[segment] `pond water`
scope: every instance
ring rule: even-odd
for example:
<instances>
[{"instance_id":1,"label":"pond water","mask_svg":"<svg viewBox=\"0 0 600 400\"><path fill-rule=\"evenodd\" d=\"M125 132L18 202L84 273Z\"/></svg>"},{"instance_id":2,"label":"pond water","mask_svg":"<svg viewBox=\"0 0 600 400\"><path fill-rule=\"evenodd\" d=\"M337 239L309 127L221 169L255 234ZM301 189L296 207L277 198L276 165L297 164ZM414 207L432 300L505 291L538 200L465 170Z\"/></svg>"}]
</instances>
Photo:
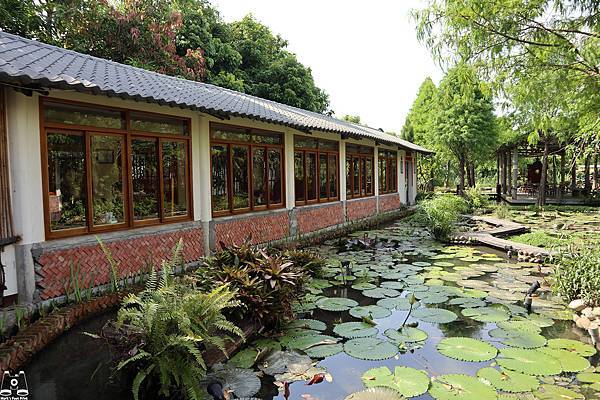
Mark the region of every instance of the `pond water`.
<instances>
[{"instance_id":1,"label":"pond water","mask_svg":"<svg viewBox=\"0 0 600 400\"><path fill-rule=\"evenodd\" d=\"M336 240L311 248L329 260L324 278L311 281L309 294L298 305L298 317L281 336L269 338L252 338L245 349L232 358L225 368L250 368L260 377L260 390L252 398L267 400L287 398L274 382L289 382L289 400L342 400L353 393L365 390L365 385L410 381L409 375L398 376L396 380L376 368L387 367L392 374L399 365L424 371L426 378L441 382L433 392L437 398L478 400L506 393L493 387L495 383L481 379L490 390L482 392L470 382L444 381L444 374L464 374L475 377L485 366L504 371L499 380L516 379L515 385L528 383L533 388L520 394L521 398L533 398L532 391L543 398L581 398L581 392L590 398L599 395L590 384L600 374L594 374L598 359L589 346L551 340L557 338L586 341L573 327L570 314L551 294L542 276L549 268L506 259L504 254L485 248L445 246L431 239L424 229L399 221L382 229L352 234L353 245ZM81 332L97 332L112 315L108 315L74 329L44 351L25 370L34 399L123 399L131 397L128 387L110 377L110 349L100 341L84 336ZM543 285L533 300L533 314L528 314L522 306L522 301L531 284L537 280ZM288 360L287 367L273 372L268 369L291 355L290 351L298 354L297 359ZM417 399L432 399L432 395L419 387L408 385ZM309 386L307 381L316 373L324 373L326 380ZM397 399L398 395L382 397L374 393L356 399ZM496 355L496 349L515 348L519 354ZM456 337L478 339L480 343L462 339L456 342L446 340ZM350 270L344 271L339 261L350 261ZM270 350L255 363L257 352L266 349ZM587 379L580 383L576 374L583 371ZM410 299L414 295L416 302L409 314ZM307 355L312 356L312 364L306 364ZM242 370L231 370L240 378ZM458 359L477 359L486 361L462 361ZM559 370L547 370L552 363ZM526 372L517 376L510 371ZM400 390L409 390L401 384Z\"/></svg>"}]
</instances>

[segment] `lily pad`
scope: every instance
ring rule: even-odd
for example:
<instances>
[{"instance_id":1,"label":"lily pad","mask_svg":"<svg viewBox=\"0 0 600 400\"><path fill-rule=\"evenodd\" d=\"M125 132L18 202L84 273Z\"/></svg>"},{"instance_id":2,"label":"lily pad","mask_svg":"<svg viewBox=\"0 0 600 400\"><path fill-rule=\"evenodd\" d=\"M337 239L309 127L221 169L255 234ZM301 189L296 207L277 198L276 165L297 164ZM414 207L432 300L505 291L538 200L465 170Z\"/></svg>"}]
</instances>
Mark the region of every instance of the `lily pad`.
<instances>
[{"instance_id":1,"label":"lily pad","mask_svg":"<svg viewBox=\"0 0 600 400\"><path fill-rule=\"evenodd\" d=\"M325 323L321 321L313 319L300 319L289 322L286 327L287 329L294 328L309 329L311 330L324 331L327 327Z\"/></svg>"},{"instance_id":2,"label":"lily pad","mask_svg":"<svg viewBox=\"0 0 600 400\"><path fill-rule=\"evenodd\" d=\"M339 339L328 335L311 335L305 336L296 337L291 340L287 343L286 347L290 349L296 349L300 350L305 351L310 348L315 346L327 344L336 344Z\"/></svg>"},{"instance_id":3,"label":"lily pad","mask_svg":"<svg viewBox=\"0 0 600 400\"><path fill-rule=\"evenodd\" d=\"M316 301L316 306L322 310L331 311L346 311L353 307L357 306L358 304L356 301L351 299L338 297L334 297L332 298L322 298Z\"/></svg>"},{"instance_id":4,"label":"lily pad","mask_svg":"<svg viewBox=\"0 0 600 400\"><path fill-rule=\"evenodd\" d=\"M533 392L534 396L538 399L543 400L571 400L582 399L586 398L582 394L566 388L559 386L546 384L542 384L537 391Z\"/></svg>"},{"instance_id":5,"label":"lily pad","mask_svg":"<svg viewBox=\"0 0 600 400\"><path fill-rule=\"evenodd\" d=\"M463 361L480 362L490 360L496 356L498 351L494 346L476 339L464 337L452 337L443 339L438 343L437 348L440 353L448 357Z\"/></svg>"},{"instance_id":6,"label":"lily pad","mask_svg":"<svg viewBox=\"0 0 600 400\"><path fill-rule=\"evenodd\" d=\"M381 287L380 288L370 289L362 291L362 294L367 297L373 298L377 298L396 297L400 295L400 292L394 289L389 289Z\"/></svg>"},{"instance_id":7,"label":"lily pad","mask_svg":"<svg viewBox=\"0 0 600 400\"><path fill-rule=\"evenodd\" d=\"M502 338L502 343L508 346L526 348L538 348L544 346L546 343L546 338L538 333L529 331L507 330L497 328L489 332L490 336Z\"/></svg>"},{"instance_id":8,"label":"lily pad","mask_svg":"<svg viewBox=\"0 0 600 400\"><path fill-rule=\"evenodd\" d=\"M454 321L459 317L451 311L443 309L437 308L420 308L412 312L412 316L421 320L425 322L434 323L449 323Z\"/></svg>"},{"instance_id":9,"label":"lily pad","mask_svg":"<svg viewBox=\"0 0 600 400\"><path fill-rule=\"evenodd\" d=\"M402 396L397 392L393 390L387 388L381 387L375 387L377 388L372 388L358 392L353 393L347 396L344 400L403 400Z\"/></svg>"},{"instance_id":10,"label":"lily pad","mask_svg":"<svg viewBox=\"0 0 600 400\"><path fill-rule=\"evenodd\" d=\"M247 348L237 352L233 357L231 357L227 364L230 366L239 368L246 369L252 368L255 362L256 358L258 354L258 350L251 348Z\"/></svg>"},{"instance_id":11,"label":"lily pad","mask_svg":"<svg viewBox=\"0 0 600 400\"><path fill-rule=\"evenodd\" d=\"M356 290L362 290L373 289L377 287L377 286L371 283L367 282L360 282L362 283L357 283L352 285L351 287Z\"/></svg>"},{"instance_id":12,"label":"lily pad","mask_svg":"<svg viewBox=\"0 0 600 400\"><path fill-rule=\"evenodd\" d=\"M496 322L505 321L510 319L509 313L499 308L490 306L488 307L468 308L462 309L462 315L470 318L477 321L482 322Z\"/></svg>"},{"instance_id":13,"label":"lily pad","mask_svg":"<svg viewBox=\"0 0 600 400\"><path fill-rule=\"evenodd\" d=\"M390 310L410 310L410 303L408 298L402 297L397 297L395 298L387 298L381 299L377 301L377 305L386 308ZM419 307L419 303L415 303L412 308L415 309Z\"/></svg>"},{"instance_id":14,"label":"lily pad","mask_svg":"<svg viewBox=\"0 0 600 400\"><path fill-rule=\"evenodd\" d=\"M396 366L393 373L388 367L382 367L370 369L363 374L362 379L365 386L369 388L376 387L386 387L396 391L405 397L415 397L424 394L428 389L430 381L428 375L424 372L413 368L401 366Z\"/></svg>"},{"instance_id":15,"label":"lily pad","mask_svg":"<svg viewBox=\"0 0 600 400\"><path fill-rule=\"evenodd\" d=\"M384 335L388 337L392 341L397 344L408 342L419 342L424 341L428 338L428 334L424 331L417 328L406 326L399 330L393 329L389 329L385 330Z\"/></svg>"},{"instance_id":16,"label":"lily pad","mask_svg":"<svg viewBox=\"0 0 600 400\"><path fill-rule=\"evenodd\" d=\"M300 354L293 351L280 351L272 354L257 366L257 367L267 375L273 376L281 374L291 370L296 371L306 371L311 367L313 362L309 356Z\"/></svg>"},{"instance_id":17,"label":"lily pad","mask_svg":"<svg viewBox=\"0 0 600 400\"><path fill-rule=\"evenodd\" d=\"M592 346L588 344L575 340L569 339L550 339L548 342L548 347L552 348L563 349L577 354L583 357L588 357L592 356L596 353L596 349Z\"/></svg>"},{"instance_id":18,"label":"lily pad","mask_svg":"<svg viewBox=\"0 0 600 400\"><path fill-rule=\"evenodd\" d=\"M208 384L215 381L220 382L224 390L231 391L237 398L249 398L255 395L261 389L261 381L255 372L249 369L235 368L231 368L229 365L225 366L217 364L213 367L213 371L202 380ZM208 393L207 392L205 398L209 398ZM202 385L206 387L208 385Z\"/></svg>"},{"instance_id":19,"label":"lily pad","mask_svg":"<svg viewBox=\"0 0 600 400\"><path fill-rule=\"evenodd\" d=\"M390 358L394 356L398 353L398 348L393 344L374 337L363 338L351 339L344 344L344 352L352 357L365 360L382 360Z\"/></svg>"},{"instance_id":20,"label":"lily pad","mask_svg":"<svg viewBox=\"0 0 600 400\"><path fill-rule=\"evenodd\" d=\"M357 306L350 309L350 315L356 318L369 317L374 319L378 319L387 317L391 315L391 311L389 309L376 305L370 305L368 306Z\"/></svg>"},{"instance_id":21,"label":"lily pad","mask_svg":"<svg viewBox=\"0 0 600 400\"><path fill-rule=\"evenodd\" d=\"M332 356L337 354L343 351L343 345L339 343L337 344L329 344L317 345L305 350L305 352L309 357L314 358L324 358Z\"/></svg>"},{"instance_id":22,"label":"lily pad","mask_svg":"<svg viewBox=\"0 0 600 400\"><path fill-rule=\"evenodd\" d=\"M563 372L579 372L583 371L589 367L590 363L587 359L582 357L575 353L564 349L552 348L542 348L538 350L558 360L562 368Z\"/></svg>"},{"instance_id":23,"label":"lily pad","mask_svg":"<svg viewBox=\"0 0 600 400\"><path fill-rule=\"evenodd\" d=\"M333 329L333 332L342 337L351 339L354 338L374 336L378 334L378 329L364 322L347 322L336 325Z\"/></svg>"},{"instance_id":24,"label":"lily pad","mask_svg":"<svg viewBox=\"0 0 600 400\"><path fill-rule=\"evenodd\" d=\"M577 374L576 378L581 382L584 383L600 383L600 373L584 372Z\"/></svg>"},{"instance_id":25,"label":"lily pad","mask_svg":"<svg viewBox=\"0 0 600 400\"><path fill-rule=\"evenodd\" d=\"M500 349L500 355L503 357L497 359L497 363L502 367L506 369L530 375L542 376L555 375L560 374L562 370L560 362L553 357L534 349L508 348Z\"/></svg>"},{"instance_id":26,"label":"lily pad","mask_svg":"<svg viewBox=\"0 0 600 400\"><path fill-rule=\"evenodd\" d=\"M536 377L508 370L502 371L489 367L480 369L477 373L479 379L495 388L495 389L513 393L528 392L538 389L539 385L539 381Z\"/></svg>"},{"instance_id":27,"label":"lily pad","mask_svg":"<svg viewBox=\"0 0 600 400\"><path fill-rule=\"evenodd\" d=\"M434 398L440 400L496 400L497 396L497 392L491 387L483 383L476 378L471 376L459 374L450 374L446 375L441 375L432 380L431 386L428 393Z\"/></svg>"},{"instance_id":28,"label":"lily pad","mask_svg":"<svg viewBox=\"0 0 600 400\"><path fill-rule=\"evenodd\" d=\"M381 289L382 288L398 290L402 290L403 289L405 285L401 282L395 281L385 281L380 284Z\"/></svg>"},{"instance_id":29,"label":"lily pad","mask_svg":"<svg viewBox=\"0 0 600 400\"><path fill-rule=\"evenodd\" d=\"M462 308L475 308L484 307L486 304L486 302L480 299L469 297L458 297L460 298L455 298L450 300L447 304L453 305L457 305L461 307Z\"/></svg>"}]
</instances>

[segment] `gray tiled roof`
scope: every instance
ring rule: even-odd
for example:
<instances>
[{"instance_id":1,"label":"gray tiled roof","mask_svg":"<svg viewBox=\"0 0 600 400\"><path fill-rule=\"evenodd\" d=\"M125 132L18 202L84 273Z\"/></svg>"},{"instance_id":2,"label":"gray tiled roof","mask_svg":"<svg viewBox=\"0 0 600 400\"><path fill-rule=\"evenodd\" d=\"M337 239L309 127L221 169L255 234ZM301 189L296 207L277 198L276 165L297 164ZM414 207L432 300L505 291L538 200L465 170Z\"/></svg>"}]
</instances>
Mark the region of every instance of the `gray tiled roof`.
<instances>
[{"instance_id":1,"label":"gray tiled roof","mask_svg":"<svg viewBox=\"0 0 600 400\"><path fill-rule=\"evenodd\" d=\"M392 135L370 128L340 120L329 116L305 110L208 84L168 76L68 50L6 33L0 31L0 82L22 85L36 84L46 88L69 89L85 92L193 109L223 117L232 116L244 117L287 126L306 131L312 130L338 133L357 137L364 137L424 153L431 152L426 149Z\"/></svg>"}]
</instances>

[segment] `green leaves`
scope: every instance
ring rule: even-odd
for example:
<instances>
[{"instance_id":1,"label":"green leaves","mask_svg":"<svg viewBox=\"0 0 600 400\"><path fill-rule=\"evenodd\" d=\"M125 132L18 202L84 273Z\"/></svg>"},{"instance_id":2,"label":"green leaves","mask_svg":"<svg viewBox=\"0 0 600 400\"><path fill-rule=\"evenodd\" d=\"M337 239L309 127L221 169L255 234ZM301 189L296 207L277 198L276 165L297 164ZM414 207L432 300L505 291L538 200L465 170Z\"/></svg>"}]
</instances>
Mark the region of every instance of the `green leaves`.
<instances>
[{"instance_id":1,"label":"green leaves","mask_svg":"<svg viewBox=\"0 0 600 400\"><path fill-rule=\"evenodd\" d=\"M435 308L421 308L413 311L412 316L426 322L433 323L449 323L454 321L459 317L451 311L443 309Z\"/></svg>"},{"instance_id":2,"label":"green leaves","mask_svg":"<svg viewBox=\"0 0 600 400\"><path fill-rule=\"evenodd\" d=\"M406 326L398 330L394 329L388 329L384 331L385 336L389 338L393 342L397 344L415 342L419 342L424 341L428 338L428 334L424 331L417 328Z\"/></svg>"},{"instance_id":3,"label":"green leaves","mask_svg":"<svg viewBox=\"0 0 600 400\"><path fill-rule=\"evenodd\" d=\"M374 336L378 333L378 329L364 322L346 322L341 324L337 325L333 328L333 332L342 337L347 338L354 338Z\"/></svg>"},{"instance_id":4,"label":"green leaves","mask_svg":"<svg viewBox=\"0 0 600 400\"><path fill-rule=\"evenodd\" d=\"M494 387L495 389L507 392L515 393L524 392L529 392L535 390L539 387L539 382L536 377L508 370L500 371L494 368L487 367L480 369L477 373L477 375L481 381Z\"/></svg>"},{"instance_id":5,"label":"green leaves","mask_svg":"<svg viewBox=\"0 0 600 400\"><path fill-rule=\"evenodd\" d=\"M348 340L344 345L344 352L353 357L364 360L382 360L390 358L394 356L398 353L398 348L393 344L377 338L369 337L365 338L360 338Z\"/></svg>"},{"instance_id":6,"label":"green leaves","mask_svg":"<svg viewBox=\"0 0 600 400\"><path fill-rule=\"evenodd\" d=\"M447 375L441 375L432 380L431 387L428 393L434 398L440 400L464 400L468 399L479 400L497 400L496 390L478 380L477 378L471 376L459 374L449 374Z\"/></svg>"},{"instance_id":7,"label":"green leaves","mask_svg":"<svg viewBox=\"0 0 600 400\"><path fill-rule=\"evenodd\" d=\"M367 371L362 376L363 383L367 388L378 387L385 387L396 391L405 397L415 397L424 394L428 389L430 380L426 372L403 366L396 366L393 373L386 367L373 368Z\"/></svg>"},{"instance_id":8,"label":"green leaves","mask_svg":"<svg viewBox=\"0 0 600 400\"><path fill-rule=\"evenodd\" d=\"M509 370L520 372L524 374L540 376L555 375L559 374L563 371L560 362L553 357L535 349L505 348L500 350L501 358L497 359L498 365Z\"/></svg>"},{"instance_id":9,"label":"green leaves","mask_svg":"<svg viewBox=\"0 0 600 400\"><path fill-rule=\"evenodd\" d=\"M489 344L475 339L463 337L444 338L438 343L437 348L440 353L448 357L463 361L480 362L489 360L493 358L497 355L497 349Z\"/></svg>"},{"instance_id":10,"label":"green leaves","mask_svg":"<svg viewBox=\"0 0 600 400\"><path fill-rule=\"evenodd\" d=\"M353 307L357 306L359 304L355 301L347 298L334 297L332 298L322 298L316 301L316 304L318 308L328 311L346 311Z\"/></svg>"}]
</instances>

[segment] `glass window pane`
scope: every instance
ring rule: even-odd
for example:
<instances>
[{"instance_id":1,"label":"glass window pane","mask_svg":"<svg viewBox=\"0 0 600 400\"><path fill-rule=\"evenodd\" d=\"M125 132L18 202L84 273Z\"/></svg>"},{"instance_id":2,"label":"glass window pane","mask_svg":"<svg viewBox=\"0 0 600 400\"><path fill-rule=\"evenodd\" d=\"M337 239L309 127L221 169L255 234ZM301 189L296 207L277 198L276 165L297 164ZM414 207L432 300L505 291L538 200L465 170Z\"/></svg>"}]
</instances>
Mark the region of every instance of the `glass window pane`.
<instances>
[{"instance_id":1,"label":"glass window pane","mask_svg":"<svg viewBox=\"0 0 600 400\"><path fill-rule=\"evenodd\" d=\"M226 145L213 145L211 148L211 173L212 177L211 180L212 211L221 211L229 209L228 198L228 188L227 184L228 176L228 153Z\"/></svg>"},{"instance_id":2,"label":"glass window pane","mask_svg":"<svg viewBox=\"0 0 600 400\"><path fill-rule=\"evenodd\" d=\"M246 130L242 128L228 127L220 127L214 128L211 132L211 136L213 139L230 140L244 142L250 142L251 136Z\"/></svg>"},{"instance_id":3,"label":"glass window pane","mask_svg":"<svg viewBox=\"0 0 600 400\"><path fill-rule=\"evenodd\" d=\"M365 159L361 157L360 162L361 177L360 186L361 190L360 191L360 195L362 196L366 195L366 166Z\"/></svg>"},{"instance_id":4,"label":"glass window pane","mask_svg":"<svg viewBox=\"0 0 600 400\"><path fill-rule=\"evenodd\" d=\"M252 140L254 143L275 144L283 144L283 136L282 134L267 132L252 132Z\"/></svg>"},{"instance_id":5,"label":"glass window pane","mask_svg":"<svg viewBox=\"0 0 600 400\"><path fill-rule=\"evenodd\" d=\"M365 160L365 166L366 194L373 194L373 163L372 159L369 158Z\"/></svg>"},{"instance_id":6,"label":"glass window pane","mask_svg":"<svg viewBox=\"0 0 600 400\"><path fill-rule=\"evenodd\" d=\"M269 149L268 153L269 159L269 184L270 204L278 204L282 203L282 179L281 168L282 164L281 159L281 151L274 149Z\"/></svg>"},{"instance_id":7,"label":"glass window pane","mask_svg":"<svg viewBox=\"0 0 600 400\"><path fill-rule=\"evenodd\" d=\"M315 200L317 197L317 175L316 166L317 168L316 153L306 153L306 158L307 180L307 200Z\"/></svg>"},{"instance_id":8,"label":"glass window pane","mask_svg":"<svg viewBox=\"0 0 600 400\"><path fill-rule=\"evenodd\" d=\"M132 152L131 156L133 193L133 198L134 220L154 219L159 217L159 190L158 143L156 139L146 139L136 138L131 140L131 146Z\"/></svg>"},{"instance_id":9,"label":"glass window pane","mask_svg":"<svg viewBox=\"0 0 600 400\"><path fill-rule=\"evenodd\" d=\"M295 136L294 139L295 147L298 148L312 149L317 148L317 143L315 139L309 137L299 136Z\"/></svg>"},{"instance_id":10,"label":"glass window pane","mask_svg":"<svg viewBox=\"0 0 600 400\"><path fill-rule=\"evenodd\" d=\"M107 135L98 135L96 134L91 136L91 167L92 189L92 200L93 222L94 226L115 224L125 222L124 204L123 193L123 164L122 160L123 138L119 136Z\"/></svg>"},{"instance_id":11,"label":"glass window pane","mask_svg":"<svg viewBox=\"0 0 600 400\"><path fill-rule=\"evenodd\" d=\"M355 195L359 195L360 193L360 162L358 157L353 157L352 161L353 163L353 174L354 172L353 181L353 194Z\"/></svg>"},{"instance_id":12,"label":"glass window pane","mask_svg":"<svg viewBox=\"0 0 600 400\"><path fill-rule=\"evenodd\" d=\"M389 178L389 190L393 192L397 191L397 163L395 158L393 159L392 159L390 163Z\"/></svg>"},{"instance_id":13,"label":"glass window pane","mask_svg":"<svg viewBox=\"0 0 600 400\"><path fill-rule=\"evenodd\" d=\"M386 185L386 167L387 163L385 158L379 158L378 161L378 174L379 190L381 193L385 193L388 189Z\"/></svg>"},{"instance_id":14,"label":"glass window pane","mask_svg":"<svg viewBox=\"0 0 600 400\"><path fill-rule=\"evenodd\" d=\"M87 194L85 168L85 139L83 135L70 135L58 133L48 133L47 138L48 160L48 181L49 185L48 202L50 221L50 227L52 231L86 226L86 212Z\"/></svg>"},{"instance_id":15,"label":"glass window pane","mask_svg":"<svg viewBox=\"0 0 600 400\"><path fill-rule=\"evenodd\" d=\"M164 217L184 216L188 214L187 195L186 146L185 142L173 141L162 141L163 185L163 213Z\"/></svg>"},{"instance_id":16,"label":"glass window pane","mask_svg":"<svg viewBox=\"0 0 600 400\"><path fill-rule=\"evenodd\" d=\"M138 131L152 132L157 133L181 135L189 136L189 127L187 121L184 120L163 115L145 114L146 113L131 112L130 116L131 120L131 129Z\"/></svg>"},{"instance_id":17,"label":"glass window pane","mask_svg":"<svg viewBox=\"0 0 600 400\"><path fill-rule=\"evenodd\" d=\"M346 186L347 196L352 196L352 177L353 179L352 170L352 164L351 157L347 156L346 159L346 165L345 169L346 173Z\"/></svg>"},{"instance_id":18,"label":"glass window pane","mask_svg":"<svg viewBox=\"0 0 600 400\"><path fill-rule=\"evenodd\" d=\"M329 192L330 190L329 197L332 198L337 198L337 171L338 167L337 162L337 155L329 155L329 162L328 166L329 172Z\"/></svg>"},{"instance_id":19,"label":"glass window pane","mask_svg":"<svg viewBox=\"0 0 600 400\"><path fill-rule=\"evenodd\" d=\"M241 209L250 207L249 200L248 151L248 146L231 145L232 157L232 183L233 205L233 209Z\"/></svg>"},{"instance_id":20,"label":"glass window pane","mask_svg":"<svg viewBox=\"0 0 600 400\"><path fill-rule=\"evenodd\" d=\"M253 182L253 189L254 205L256 206L267 205L266 176L265 175L266 167L265 148L257 148L253 150L253 162L252 166Z\"/></svg>"},{"instance_id":21,"label":"glass window pane","mask_svg":"<svg viewBox=\"0 0 600 400\"><path fill-rule=\"evenodd\" d=\"M319 157L319 195L321 199L327 199L328 196L327 191L328 187L327 182L328 173L327 164L327 160L328 158L326 154L320 154Z\"/></svg>"},{"instance_id":22,"label":"glass window pane","mask_svg":"<svg viewBox=\"0 0 600 400\"><path fill-rule=\"evenodd\" d=\"M294 157L294 170L295 192L295 201L305 201L305 189L304 180L305 176L304 171L304 158L302 152L295 152Z\"/></svg>"},{"instance_id":23,"label":"glass window pane","mask_svg":"<svg viewBox=\"0 0 600 400\"><path fill-rule=\"evenodd\" d=\"M323 150L338 151L339 147L338 142L325 140L319 140L319 144L318 145L319 149Z\"/></svg>"},{"instance_id":24,"label":"glass window pane","mask_svg":"<svg viewBox=\"0 0 600 400\"><path fill-rule=\"evenodd\" d=\"M118 110L105 109L80 105L52 102L44 102L44 113L46 122L50 122L73 125L81 125L106 128L125 129L125 120L122 112Z\"/></svg>"}]
</instances>

